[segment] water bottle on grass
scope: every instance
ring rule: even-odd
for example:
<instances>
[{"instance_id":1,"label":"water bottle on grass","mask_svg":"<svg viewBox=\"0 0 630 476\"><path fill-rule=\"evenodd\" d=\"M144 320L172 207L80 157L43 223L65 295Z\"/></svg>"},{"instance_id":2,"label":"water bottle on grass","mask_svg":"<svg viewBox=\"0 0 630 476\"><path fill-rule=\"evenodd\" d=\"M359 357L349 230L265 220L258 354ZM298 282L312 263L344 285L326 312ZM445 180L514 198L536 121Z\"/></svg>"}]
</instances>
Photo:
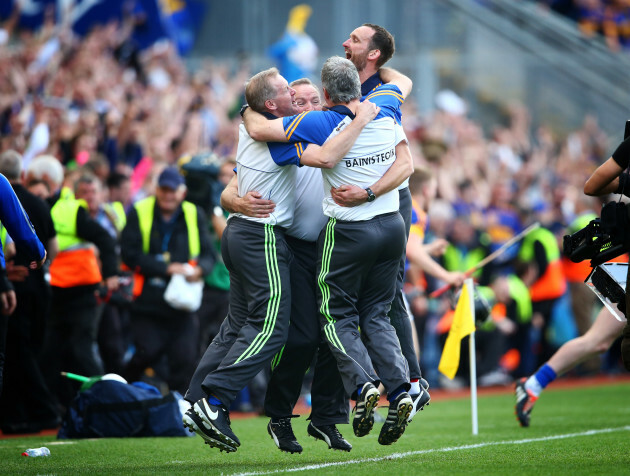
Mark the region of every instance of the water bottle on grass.
<instances>
[{"instance_id":1,"label":"water bottle on grass","mask_svg":"<svg viewBox=\"0 0 630 476\"><path fill-rule=\"evenodd\" d=\"M42 447L38 448L28 449L22 453L22 456L38 457L39 456L50 456L50 452L48 448L46 447Z\"/></svg>"}]
</instances>

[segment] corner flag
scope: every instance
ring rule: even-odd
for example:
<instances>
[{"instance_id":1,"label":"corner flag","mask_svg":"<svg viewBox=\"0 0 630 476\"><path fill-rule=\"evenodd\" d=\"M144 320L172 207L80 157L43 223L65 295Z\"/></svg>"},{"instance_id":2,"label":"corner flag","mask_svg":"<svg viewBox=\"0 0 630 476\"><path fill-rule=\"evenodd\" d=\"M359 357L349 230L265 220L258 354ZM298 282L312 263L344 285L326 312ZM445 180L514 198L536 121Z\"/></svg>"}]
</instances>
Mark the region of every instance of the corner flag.
<instances>
[{"instance_id":1,"label":"corner flag","mask_svg":"<svg viewBox=\"0 0 630 476\"><path fill-rule=\"evenodd\" d=\"M475 331L475 327L471 301L473 290L468 288L473 286L467 280L462 287L462 291L456 306L454 318L446 340L438 368L438 370L450 379L454 378L457 372L459 366L460 356L461 340Z\"/></svg>"}]
</instances>

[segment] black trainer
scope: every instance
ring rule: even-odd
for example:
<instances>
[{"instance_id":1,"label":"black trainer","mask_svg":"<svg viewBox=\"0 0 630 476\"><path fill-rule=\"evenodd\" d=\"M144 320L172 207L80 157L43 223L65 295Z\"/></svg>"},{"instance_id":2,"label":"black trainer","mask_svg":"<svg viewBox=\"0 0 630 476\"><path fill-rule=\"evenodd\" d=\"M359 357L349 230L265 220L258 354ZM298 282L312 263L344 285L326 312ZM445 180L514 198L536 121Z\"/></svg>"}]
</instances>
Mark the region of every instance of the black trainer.
<instances>
[{"instance_id":1,"label":"black trainer","mask_svg":"<svg viewBox=\"0 0 630 476\"><path fill-rule=\"evenodd\" d=\"M315 426L311 421L307 428L307 433L316 439L324 441L328 445L329 449L339 450L348 452L352 450L352 445L345 439L334 424L330 425L325 425Z\"/></svg>"},{"instance_id":2,"label":"black trainer","mask_svg":"<svg viewBox=\"0 0 630 476\"><path fill-rule=\"evenodd\" d=\"M420 393L410 395L413 401L413 408L408 418L408 422L411 422L416 413L424 409L424 406L429 405L431 397L428 391L429 387L429 383L425 379L421 378L419 381L420 389Z\"/></svg>"},{"instance_id":3,"label":"black trainer","mask_svg":"<svg viewBox=\"0 0 630 476\"><path fill-rule=\"evenodd\" d=\"M363 386L360 395L358 396L354 412L353 422L352 422L354 433L357 437L362 437L367 435L372 429L374 422L374 409L377 407L380 396L378 389L370 382L366 382Z\"/></svg>"},{"instance_id":4,"label":"black trainer","mask_svg":"<svg viewBox=\"0 0 630 476\"><path fill-rule=\"evenodd\" d=\"M304 450L297 440L292 429L291 418L287 417L288 418L271 419L268 424L267 429L268 433L274 441L277 447L282 451L288 452L292 454L295 453L300 453Z\"/></svg>"},{"instance_id":5,"label":"black trainer","mask_svg":"<svg viewBox=\"0 0 630 476\"><path fill-rule=\"evenodd\" d=\"M200 433L200 425L202 424L201 420L194 411L192 405L185 413L182 419L183 421L183 426L188 429L192 433Z\"/></svg>"},{"instance_id":6,"label":"black trainer","mask_svg":"<svg viewBox=\"0 0 630 476\"><path fill-rule=\"evenodd\" d=\"M198 433L210 447L216 447L223 451L232 452L236 451L238 446L240 446L240 441L232 431L230 425L229 411L222 405L215 405L211 404L205 399L201 399L194 404L193 409L195 413L199 418L199 423L197 423Z\"/></svg>"},{"instance_id":7,"label":"black trainer","mask_svg":"<svg viewBox=\"0 0 630 476\"><path fill-rule=\"evenodd\" d=\"M212 447L216 447L223 451L232 452L236 451L236 448L230 445L225 444L219 440L211 437L203 430L201 429L204 425L203 421L195 412L192 407L187 410L183 417L183 426L191 432L196 433L203 438L205 443Z\"/></svg>"},{"instance_id":8,"label":"black trainer","mask_svg":"<svg viewBox=\"0 0 630 476\"><path fill-rule=\"evenodd\" d=\"M413 407L413 401L407 392L402 392L394 401L390 402L387 418L381 429L378 440L379 444L384 445L390 445L394 443L401 437L405 430L408 423L408 419Z\"/></svg>"},{"instance_id":9,"label":"black trainer","mask_svg":"<svg viewBox=\"0 0 630 476\"><path fill-rule=\"evenodd\" d=\"M515 387L515 395L516 399L515 412L517 419L522 427L529 427L530 423L530 416L534 405L538 398L526 390L525 383L527 381L527 377L523 377L516 382Z\"/></svg>"}]
</instances>

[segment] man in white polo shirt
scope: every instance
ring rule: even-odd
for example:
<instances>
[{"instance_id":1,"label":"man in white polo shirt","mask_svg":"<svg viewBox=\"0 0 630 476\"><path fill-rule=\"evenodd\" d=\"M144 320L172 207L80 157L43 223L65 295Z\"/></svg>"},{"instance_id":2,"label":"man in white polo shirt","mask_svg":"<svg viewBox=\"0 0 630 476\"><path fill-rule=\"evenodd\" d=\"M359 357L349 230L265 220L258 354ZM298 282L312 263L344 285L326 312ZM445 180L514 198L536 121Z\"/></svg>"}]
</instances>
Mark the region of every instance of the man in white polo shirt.
<instances>
[{"instance_id":1,"label":"man in white polo shirt","mask_svg":"<svg viewBox=\"0 0 630 476\"><path fill-rule=\"evenodd\" d=\"M291 254L285 240L285 229L292 224L295 196L295 165L310 160L334 164L347 152L363 126L375 116L376 108L371 104L366 104L358 118L338 140L323 147L256 142L241 125L239 132L239 142L237 154L238 188L245 193L255 190L276 204L275 210L266 218L251 217L236 213L230 216L222 238L222 256L230 275L230 298L228 315L216 337L205 352L192 378L185 398L195 405L184 417L184 425L201 435L208 445L230 452L235 451L241 443L231 429L228 408L240 390L268 363L284 344L287 336L291 300L289 267ZM246 87L246 98L252 109L258 110L271 119L296 112L294 91L276 69L272 68L253 76Z\"/></svg>"},{"instance_id":2,"label":"man in white polo shirt","mask_svg":"<svg viewBox=\"0 0 630 476\"><path fill-rule=\"evenodd\" d=\"M373 412L380 397L375 385L382 381L388 391L390 406L388 416L379 436L380 444L393 444L404 432L413 404L408 392L409 382L407 364L401 353L399 342L387 316L394 294L399 261L405 245L405 225L398 211L398 191L383 193L376 202L373 196L363 204L350 208L340 206L332 199L330 190L343 184L352 184L367 188L383 176L396 160L395 148L401 139L397 132L396 121L403 98L398 87L386 85L367 98L381 108L376 118L365 128L348 154L332 168L321 166L324 183L323 210L330 220L318 239L318 300L324 334L336 359L346 390L357 402L353 425L355 436L366 436L373 426ZM334 57L327 60L322 71L322 81L328 112L306 112L294 117L283 119L284 130L279 130L278 124L268 124L268 130L252 129L245 118L249 133L262 140L280 140L283 134L291 142L325 143L350 124L361 97L361 86L355 66L346 59Z\"/></svg>"}]
</instances>

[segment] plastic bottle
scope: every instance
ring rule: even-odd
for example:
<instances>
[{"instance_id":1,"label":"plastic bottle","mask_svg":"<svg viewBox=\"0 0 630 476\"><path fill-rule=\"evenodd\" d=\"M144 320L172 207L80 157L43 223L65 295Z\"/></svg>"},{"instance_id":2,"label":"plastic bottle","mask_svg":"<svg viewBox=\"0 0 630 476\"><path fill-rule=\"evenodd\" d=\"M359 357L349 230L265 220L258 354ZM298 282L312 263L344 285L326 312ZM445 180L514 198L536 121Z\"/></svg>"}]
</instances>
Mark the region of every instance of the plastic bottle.
<instances>
[{"instance_id":1,"label":"plastic bottle","mask_svg":"<svg viewBox=\"0 0 630 476\"><path fill-rule=\"evenodd\" d=\"M42 447L38 448L28 449L22 453L22 456L28 456L32 457L43 456L50 456L50 450L46 447Z\"/></svg>"}]
</instances>

